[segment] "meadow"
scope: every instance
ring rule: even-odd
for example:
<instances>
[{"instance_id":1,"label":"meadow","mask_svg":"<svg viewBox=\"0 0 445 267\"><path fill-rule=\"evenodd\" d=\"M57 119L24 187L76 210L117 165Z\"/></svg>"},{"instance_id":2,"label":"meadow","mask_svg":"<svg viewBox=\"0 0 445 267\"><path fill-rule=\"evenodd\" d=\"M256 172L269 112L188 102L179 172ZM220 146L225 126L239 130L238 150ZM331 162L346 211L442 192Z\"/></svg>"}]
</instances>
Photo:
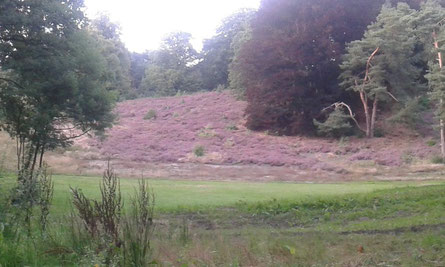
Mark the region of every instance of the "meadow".
<instances>
[{"instance_id":1,"label":"meadow","mask_svg":"<svg viewBox=\"0 0 445 267\"><path fill-rule=\"evenodd\" d=\"M146 179L155 195L155 229L151 238L153 265L162 266L381 266L443 266L445 259L445 185L441 182L362 182L327 184L179 181ZM86 196L100 199L99 177L81 177L60 175L53 177L55 184L55 192L51 215L51 226L46 237L36 236L32 238L24 237L15 247L7 245L8 235L0 239L0 266L104 266L101 256L75 247L70 239L66 218L73 210L70 201L70 187L82 189ZM138 184L138 179L120 179L121 189L125 205L129 203L129 198L133 196ZM12 187L15 181L13 176L0 177L0 188L3 198Z\"/></svg>"}]
</instances>

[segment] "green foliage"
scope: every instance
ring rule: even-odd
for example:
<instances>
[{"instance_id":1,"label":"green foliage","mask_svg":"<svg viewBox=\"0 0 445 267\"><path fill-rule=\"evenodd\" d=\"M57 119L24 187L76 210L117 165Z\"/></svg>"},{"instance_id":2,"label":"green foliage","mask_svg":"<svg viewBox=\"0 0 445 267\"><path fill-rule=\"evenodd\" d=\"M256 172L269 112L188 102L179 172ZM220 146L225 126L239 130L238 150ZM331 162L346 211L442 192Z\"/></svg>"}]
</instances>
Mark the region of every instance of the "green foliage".
<instances>
[{"instance_id":1,"label":"green foliage","mask_svg":"<svg viewBox=\"0 0 445 267\"><path fill-rule=\"evenodd\" d=\"M431 140L427 141L426 145L427 143L427 146L432 147L436 146L437 142L434 140Z\"/></svg>"},{"instance_id":2,"label":"green foliage","mask_svg":"<svg viewBox=\"0 0 445 267\"><path fill-rule=\"evenodd\" d=\"M118 25L110 21L110 20L106 15L102 15L92 22L92 26L90 30L92 34L96 39L99 46L100 53L104 57L106 66L103 80L106 90L118 93L120 99L131 99L136 97L136 92L131 88L130 73L130 66L131 62L130 58L130 54L120 39L120 29Z\"/></svg>"},{"instance_id":3,"label":"green foliage","mask_svg":"<svg viewBox=\"0 0 445 267\"><path fill-rule=\"evenodd\" d=\"M44 166L37 171L31 174L27 173L29 171L23 171L18 175L25 175L27 179L19 178L17 186L13 189L11 199L12 204L16 209L16 219L23 220L28 236L31 235L33 218L35 213L35 208L38 207L39 211L39 221L41 231L43 234L46 230L48 222L48 217L52 203L54 192L54 184L51 176L48 172L47 166Z\"/></svg>"},{"instance_id":4,"label":"green foliage","mask_svg":"<svg viewBox=\"0 0 445 267\"><path fill-rule=\"evenodd\" d=\"M243 26L242 30L241 30L235 35L231 44L231 48L234 52L233 59L229 66L229 72L228 76L229 82L229 88L233 90L236 96L240 99L244 99L246 90L246 86L243 79L243 70L242 65L240 62L240 56L241 50L244 44L249 41L252 37L251 29L250 24L246 22Z\"/></svg>"},{"instance_id":5,"label":"green foliage","mask_svg":"<svg viewBox=\"0 0 445 267\"><path fill-rule=\"evenodd\" d=\"M392 123L401 123L407 125L412 128L414 128L423 122L421 115L423 111L424 112L430 108L430 104L428 99L425 95L421 97L416 97L408 100L404 103L402 108L400 108L398 112L391 116L388 121Z\"/></svg>"},{"instance_id":6,"label":"green foliage","mask_svg":"<svg viewBox=\"0 0 445 267\"><path fill-rule=\"evenodd\" d=\"M240 203L239 207L255 215L264 215L269 216L283 214L288 214L293 217L298 218L299 224L306 226L323 223L322 219L326 213L330 213L332 218L340 224L334 222L325 226L336 225L335 227L341 227L341 222L345 220L351 221L360 219L365 216L369 219L382 219L389 215L397 212L418 213L422 213L431 210L441 209L439 205L444 199L442 192L444 188L444 184L439 186L428 186L420 188L415 188L409 187L396 189L380 190L372 193L362 194L353 194L342 197L325 197L309 200L296 202L290 201L281 201L275 200L252 204ZM380 228L380 225L374 224L374 228ZM424 201L427 199L431 201Z\"/></svg>"},{"instance_id":7,"label":"green foliage","mask_svg":"<svg viewBox=\"0 0 445 267\"><path fill-rule=\"evenodd\" d=\"M116 175L109 165L104 172L100 188L101 196L100 200L91 200L86 197L81 190L71 188L73 206L76 208L78 218L82 221L85 228L92 240L100 240L96 249L97 253L102 252L105 256L105 264L109 265L115 261L116 254L121 242L121 213L123 204L121 194L119 181Z\"/></svg>"},{"instance_id":8,"label":"green foliage","mask_svg":"<svg viewBox=\"0 0 445 267\"><path fill-rule=\"evenodd\" d=\"M69 146L73 138L80 133L95 132L99 134L112 124L114 118L112 112L115 95L104 88L105 61L99 50L97 41L83 28L85 21L82 11L82 1L31 1L9 1L1 4L0 23L0 35L2 40L0 44L0 61L2 72L0 78L0 108L3 115L0 124L1 129L7 131L11 137L18 140L18 159L23 159L18 166L33 171L36 164L41 165L44 152L59 147ZM66 126L80 131L76 134L71 131L66 131ZM41 160L36 163L39 155Z\"/></svg>"},{"instance_id":9,"label":"green foliage","mask_svg":"<svg viewBox=\"0 0 445 267\"><path fill-rule=\"evenodd\" d=\"M204 146L200 145L196 146L193 150L193 154L194 153L196 157L201 157L205 155L205 150Z\"/></svg>"},{"instance_id":10,"label":"green foliage","mask_svg":"<svg viewBox=\"0 0 445 267\"><path fill-rule=\"evenodd\" d=\"M139 183L138 189L135 193L135 195L131 200L131 210L130 215L126 216L123 221L123 228L122 232L123 240L123 264L126 266L147 266L155 263L152 257L153 250L151 242L152 236L154 229L154 214L155 198L153 193L149 188L145 180L141 180Z\"/></svg>"},{"instance_id":11,"label":"green foliage","mask_svg":"<svg viewBox=\"0 0 445 267\"><path fill-rule=\"evenodd\" d=\"M332 113L331 112L325 122L320 122L314 119L314 123L317 128L319 134L323 136L334 137L338 138L344 136L351 134L352 126L350 122L350 115L346 114L344 108L340 107L336 107Z\"/></svg>"},{"instance_id":12,"label":"green foliage","mask_svg":"<svg viewBox=\"0 0 445 267\"><path fill-rule=\"evenodd\" d=\"M444 158L441 156L436 156L438 155L434 156L431 159L431 163L436 164L444 164L445 162Z\"/></svg>"},{"instance_id":13,"label":"green foliage","mask_svg":"<svg viewBox=\"0 0 445 267\"><path fill-rule=\"evenodd\" d=\"M240 43L240 39L239 34L244 31L255 13L255 10L244 9L235 13L224 19L218 28L215 36L204 41L203 48L201 54L202 60L197 67L202 74L203 86L205 90L212 90L216 88L220 85L227 87L229 84L230 68L239 47L233 47L233 42Z\"/></svg>"},{"instance_id":14,"label":"green foliage","mask_svg":"<svg viewBox=\"0 0 445 267\"><path fill-rule=\"evenodd\" d=\"M144 120L153 120L157 118L157 114L155 110L151 109L150 109L144 117Z\"/></svg>"},{"instance_id":15,"label":"green foliage","mask_svg":"<svg viewBox=\"0 0 445 267\"><path fill-rule=\"evenodd\" d=\"M198 54L193 48L190 42L191 38L190 34L182 32L177 32L169 35L164 39L160 50L154 52L151 60L145 71L145 76L142 81L139 90L141 95L146 96L173 96L180 91L189 93L198 91L201 87L200 80L200 75L193 66L195 65L198 58Z\"/></svg>"},{"instance_id":16,"label":"green foliage","mask_svg":"<svg viewBox=\"0 0 445 267\"><path fill-rule=\"evenodd\" d=\"M419 86L418 81L421 77L422 69L416 65L418 57L416 55L416 49L417 41L414 29L415 27L413 19L417 13L406 4L399 3L396 7L384 6L375 23L371 24L361 40L351 42L348 46L341 65L342 72L341 77L342 81L341 85L348 90L359 92L363 90L370 99L389 100L387 92L390 90L393 95L403 96L412 92L418 93ZM365 73L367 62L371 55L378 48L380 49L372 60L372 64L369 70L369 80L364 82Z\"/></svg>"}]
</instances>

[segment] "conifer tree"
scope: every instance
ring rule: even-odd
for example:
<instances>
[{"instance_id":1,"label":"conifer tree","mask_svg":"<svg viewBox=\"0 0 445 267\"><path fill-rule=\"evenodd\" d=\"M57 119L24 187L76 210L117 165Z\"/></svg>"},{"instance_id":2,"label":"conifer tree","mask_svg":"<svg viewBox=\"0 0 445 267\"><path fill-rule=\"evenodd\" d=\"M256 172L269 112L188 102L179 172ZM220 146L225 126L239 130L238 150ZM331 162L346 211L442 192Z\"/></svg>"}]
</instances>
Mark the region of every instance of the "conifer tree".
<instances>
[{"instance_id":1,"label":"conifer tree","mask_svg":"<svg viewBox=\"0 0 445 267\"><path fill-rule=\"evenodd\" d=\"M417 11L412 9L406 4L400 3L395 8L385 4L375 23L371 24L361 40L351 42L348 46L341 65L342 73L340 77L342 86L347 90L359 93L366 119L366 125L363 129L367 137L372 138L374 134L378 111L380 104L386 101L397 101L422 87L420 81L423 69L418 67L419 60L416 56L417 41L412 20Z\"/></svg>"}]
</instances>

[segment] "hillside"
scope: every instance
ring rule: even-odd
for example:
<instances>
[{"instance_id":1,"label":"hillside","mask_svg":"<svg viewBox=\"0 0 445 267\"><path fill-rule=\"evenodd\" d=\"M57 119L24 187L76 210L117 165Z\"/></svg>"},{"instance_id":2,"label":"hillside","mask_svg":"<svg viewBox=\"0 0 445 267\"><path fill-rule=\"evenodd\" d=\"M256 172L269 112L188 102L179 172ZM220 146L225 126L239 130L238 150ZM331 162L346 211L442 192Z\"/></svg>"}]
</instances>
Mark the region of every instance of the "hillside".
<instances>
[{"instance_id":1,"label":"hillside","mask_svg":"<svg viewBox=\"0 0 445 267\"><path fill-rule=\"evenodd\" d=\"M150 98L127 101L118 104L116 110L119 119L116 125L107 132L107 138L102 141L96 138L84 137L76 141L74 147L68 150L49 154L48 159L56 171L80 174L98 173L109 158L123 175L134 176L147 175L159 177L169 177L199 179L286 180L321 180L328 181L342 179L398 179L403 176L428 177L427 173L442 170L442 166L430 164L431 158L439 153L439 148L430 136L422 137L408 130L399 130L383 137L370 140L362 138L326 139L319 138L274 136L264 132L254 132L245 128L243 112L246 103L235 99L229 92L211 92L166 98ZM195 156L194 149L200 146L204 149L204 156ZM143 119L151 109L156 118Z\"/></svg>"}]
</instances>

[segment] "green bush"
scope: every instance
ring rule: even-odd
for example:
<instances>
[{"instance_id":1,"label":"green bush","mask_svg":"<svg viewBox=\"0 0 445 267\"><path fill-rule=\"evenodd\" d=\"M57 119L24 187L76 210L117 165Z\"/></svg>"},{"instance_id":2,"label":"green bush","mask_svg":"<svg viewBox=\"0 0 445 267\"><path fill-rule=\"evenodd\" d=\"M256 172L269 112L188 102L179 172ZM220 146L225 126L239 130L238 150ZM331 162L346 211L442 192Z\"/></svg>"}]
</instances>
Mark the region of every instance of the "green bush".
<instances>
[{"instance_id":1,"label":"green bush","mask_svg":"<svg viewBox=\"0 0 445 267\"><path fill-rule=\"evenodd\" d=\"M389 122L394 123L400 123L404 124L413 129L420 124L424 123L421 116L422 112L423 112L429 109L431 105L427 97L417 97L406 101L405 105L400 108L393 116L388 119Z\"/></svg>"},{"instance_id":2,"label":"green bush","mask_svg":"<svg viewBox=\"0 0 445 267\"><path fill-rule=\"evenodd\" d=\"M336 107L332 114L331 112L325 122L320 122L314 119L313 122L317 129L318 134L322 136L333 137L340 138L338 137L346 136L351 134L353 128L349 121L351 117L345 113L344 108L340 107Z\"/></svg>"},{"instance_id":3,"label":"green bush","mask_svg":"<svg viewBox=\"0 0 445 267\"><path fill-rule=\"evenodd\" d=\"M205 155L205 148L201 145L199 145L195 147L193 151L193 153L196 155L194 156L201 157Z\"/></svg>"},{"instance_id":4,"label":"green bush","mask_svg":"<svg viewBox=\"0 0 445 267\"><path fill-rule=\"evenodd\" d=\"M234 124L230 124L226 126L226 129L232 131L236 131L240 129Z\"/></svg>"},{"instance_id":5,"label":"green bush","mask_svg":"<svg viewBox=\"0 0 445 267\"><path fill-rule=\"evenodd\" d=\"M428 140L426 144L430 147L436 146L437 142L434 140L429 140L429 142Z\"/></svg>"},{"instance_id":6,"label":"green bush","mask_svg":"<svg viewBox=\"0 0 445 267\"><path fill-rule=\"evenodd\" d=\"M151 111L150 109L144 117L144 120L150 120L155 119L157 118L157 114L155 110L151 109Z\"/></svg>"},{"instance_id":7,"label":"green bush","mask_svg":"<svg viewBox=\"0 0 445 267\"><path fill-rule=\"evenodd\" d=\"M374 131L374 137L379 138L381 138L385 136L385 134L384 130L380 128L376 128Z\"/></svg>"},{"instance_id":8,"label":"green bush","mask_svg":"<svg viewBox=\"0 0 445 267\"><path fill-rule=\"evenodd\" d=\"M444 164L445 162L443 157L439 156L435 155L437 156L433 156L431 160L432 163L435 164Z\"/></svg>"}]
</instances>

